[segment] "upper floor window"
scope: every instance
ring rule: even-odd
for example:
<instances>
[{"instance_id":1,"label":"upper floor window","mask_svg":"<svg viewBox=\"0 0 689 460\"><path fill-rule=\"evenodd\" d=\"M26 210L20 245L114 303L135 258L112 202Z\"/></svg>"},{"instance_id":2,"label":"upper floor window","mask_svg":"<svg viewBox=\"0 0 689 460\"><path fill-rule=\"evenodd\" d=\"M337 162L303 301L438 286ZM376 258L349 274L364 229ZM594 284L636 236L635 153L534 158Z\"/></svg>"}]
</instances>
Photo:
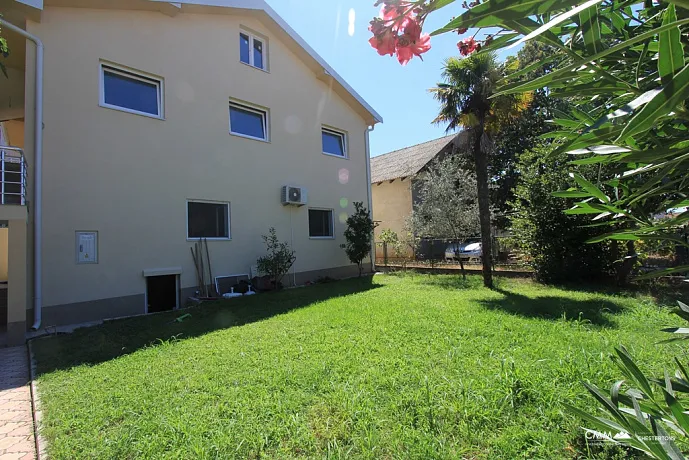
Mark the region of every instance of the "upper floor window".
<instances>
[{"instance_id":1,"label":"upper floor window","mask_svg":"<svg viewBox=\"0 0 689 460\"><path fill-rule=\"evenodd\" d=\"M159 118L163 118L163 82L160 78L122 68L109 64L101 63L100 69L101 75L100 102L101 106L138 114Z\"/></svg>"},{"instance_id":2,"label":"upper floor window","mask_svg":"<svg viewBox=\"0 0 689 460\"><path fill-rule=\"evenodd\" d=\"M328 128L322 128L322 150L324 154L333 155L347 158L346 137L345 133L336 131Z\"/></svg>"},{"instance_id":3,"label":"upper floor window","mask_svg":"<svg viewBox=\"0 0 689 460\"><path fill-rule=\"evenodd\" d=\"M240 60L244 63L263 70L266 70L266 49L265 40L257 37L249 33L241 31L240 34Z\"/></svg>"},{"instance_id":4,"label":"upper floor window","mask_svg":"<svg viewBox=\"0 0 689 460\"><path fill-rule=\"evenodd\" d=\"M268 114L266 110L234 102L230 102L229 108L230 116L230 133L236 135L266 141L268 140Z\"/></svg>"}]
</instances>

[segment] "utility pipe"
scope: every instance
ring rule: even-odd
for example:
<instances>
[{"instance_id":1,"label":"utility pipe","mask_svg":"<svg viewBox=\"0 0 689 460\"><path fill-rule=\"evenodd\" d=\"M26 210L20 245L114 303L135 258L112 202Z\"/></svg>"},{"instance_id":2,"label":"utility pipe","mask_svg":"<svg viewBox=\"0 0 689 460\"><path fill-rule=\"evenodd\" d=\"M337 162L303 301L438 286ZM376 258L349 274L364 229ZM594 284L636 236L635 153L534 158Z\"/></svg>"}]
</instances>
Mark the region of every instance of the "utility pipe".
<instances>
[{"instance_id":1,"label":"utility pipe","mask_svg":"<svg viewBox=\"0 0 689 460\"><path fill-rule=\"evenodd\" d=\"M371 125L366 128L365 135L366 164L367 182L367 189L368 205L369 215L372 221L373 220L372 197L372 192L370 158L370 133L375 129L375 125ZM375 237L372 237L371 242L371 250L370 254L371 264L371 270L373 274L376 271L375 262L376 249L375 244Z\"/></svg>"},{"instance_id":2,"label":"utility pipe","mask_svg":"<svg viewBox=\"0 0 689 460\"><path fill-rule=\"evenodd\" d=\"M35 78L35 120L34 147L35 151L34 164L34 235L33 239L34 245L34 319L33 330L38 330L41 324L42 312L42 168L43 146L43 78L44 46L41 40L36 36L5 20L0 17L0 25L18 34L35 43L36 47Z\"/></svg>"}]
</instances>

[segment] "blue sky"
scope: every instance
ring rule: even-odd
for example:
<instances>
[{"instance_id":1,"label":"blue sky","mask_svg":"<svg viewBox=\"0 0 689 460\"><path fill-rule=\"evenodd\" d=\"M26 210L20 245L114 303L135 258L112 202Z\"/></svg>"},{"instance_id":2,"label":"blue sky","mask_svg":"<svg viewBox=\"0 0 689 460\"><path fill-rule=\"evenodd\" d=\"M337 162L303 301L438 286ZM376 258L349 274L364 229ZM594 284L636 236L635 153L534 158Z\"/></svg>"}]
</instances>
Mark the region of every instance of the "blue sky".
<instances>
[{"instance_id":1,"label":"blue sky","mask_svg":"<svg viewBox=\"0 0 689 460\"><path fill-rule=\"evenodd\" d=\"M432 38L432 49L423 56L424 62L416 58L405 67L400 66L396 58L378 55L368 42L371 35L367 27L372 17L378 14L378 9L373 7L375 0L268 0L271 6L384 118L384 123L377 126L371 137L371 152L373 156L436 138L444 135L444 128L430 124L437 114L437 104L427 90L438 82L444 58L458 54L456 43L460 37L456 34L446 34ZM461 14L461 2L458 1L429 17L424 28L428 32L444 25L450 17ZM355 14L353 37L348 34L350 10Z\"/></svg>"}]
</instances>

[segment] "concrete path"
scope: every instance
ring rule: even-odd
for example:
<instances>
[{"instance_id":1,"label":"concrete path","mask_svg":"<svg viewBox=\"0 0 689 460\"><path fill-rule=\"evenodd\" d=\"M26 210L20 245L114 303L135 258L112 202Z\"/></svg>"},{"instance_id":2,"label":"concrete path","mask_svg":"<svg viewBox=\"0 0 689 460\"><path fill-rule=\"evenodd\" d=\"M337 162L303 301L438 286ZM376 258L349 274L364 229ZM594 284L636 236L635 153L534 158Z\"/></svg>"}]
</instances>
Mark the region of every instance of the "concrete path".
<instances>
[{"instance_id":1,"label":"concrete path","mask_svg":"<svg viewBox=\"0 0 689 460\"><path fill-rule=\"evenodd\" d=\"M25 346L8 348L0 348L0 460L21 459L36 459L29 371L27 350Z\"/></svg>"}]
</instances>

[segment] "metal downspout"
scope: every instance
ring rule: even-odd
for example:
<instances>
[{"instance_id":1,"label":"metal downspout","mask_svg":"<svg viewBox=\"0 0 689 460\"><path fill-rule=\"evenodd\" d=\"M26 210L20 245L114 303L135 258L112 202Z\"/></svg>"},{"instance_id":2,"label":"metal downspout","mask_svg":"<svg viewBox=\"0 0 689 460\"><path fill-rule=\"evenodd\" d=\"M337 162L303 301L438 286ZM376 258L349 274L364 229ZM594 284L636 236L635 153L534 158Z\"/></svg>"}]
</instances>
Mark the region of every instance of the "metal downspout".
<instances>
[{"instance_id":1,"label":"metal downspout","mask_svg":"<svg viewBox=\"0 0 689 460\"><path fill-rule=\"evenodd\" d=\"M370 219L373 219L372 199L371 180L370 153L370 141L369 137L371 132L375 129L375 125L367 127L365 134L366 165L367 179L367 187L368 207ZM375 243L375 238L371 238L371 250L370 254L371 264L371 272L375 273L376 269L375 264L375 256L376 252Z\"/></svg>"},{"instance_id":2,"label":"metal downspout","mask_svg":"<svg viewBox=\"0 0 689 460\"><path fill-rule=\"evenodd\" d=\"M35 125L34 142L35 146L34 167L34 294L34 322L32 329L36 330L40 328L42 315L42 168L43 146L43 65L44 45L38 37L5 20L0 17L0 24L8 29L13 31L35 43L36 47L35 78Z\"/></svg>"}]
</instances>

